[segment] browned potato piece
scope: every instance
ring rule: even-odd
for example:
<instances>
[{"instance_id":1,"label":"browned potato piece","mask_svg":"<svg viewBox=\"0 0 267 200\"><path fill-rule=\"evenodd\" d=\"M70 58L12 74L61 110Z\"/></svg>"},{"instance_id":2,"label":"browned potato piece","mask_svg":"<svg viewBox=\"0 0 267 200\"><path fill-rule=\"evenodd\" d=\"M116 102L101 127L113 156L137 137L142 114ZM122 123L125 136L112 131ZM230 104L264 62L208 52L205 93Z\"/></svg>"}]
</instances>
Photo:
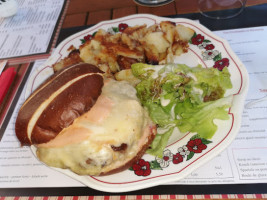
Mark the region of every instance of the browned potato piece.
<instances>
[{"instance_id":1,"label":"browned potato piece","mask_svg":"<svg viewBox=\"0 0 267 200\"><path fill-rule=\"evenodd\" d=\"M121 71L116 73L115 75L115 79L119 81L128 81L131 85L136 86L140 81L139 79L135 77L132 73L132 70L130 69L126 69Z\"/></svg>"},{"instance_id":2,"label":"browned potato piece","mask_svg":"<svg viewBox=\"0 0 267 200\"><path fill-rule=\"evenodd\" d=\"M176 25L174 22L168 21L163 21L158 24L148 26L145 24L128 27L122 32L114 33L101 29L99 29L92 39L79 46L78 50L76 49L70 53L67 57L61 60L53 66L55 72L56 71L72 64L82 62L91 64L96 66L103 71L111 78L116 73L122 70L130 68L133 63L139 62L151 64L155 65L158 64L172 63L175 57L187 52L189 47L188 42L194 34L194 30L180 24Z\"/></svg>"}]
</instances>

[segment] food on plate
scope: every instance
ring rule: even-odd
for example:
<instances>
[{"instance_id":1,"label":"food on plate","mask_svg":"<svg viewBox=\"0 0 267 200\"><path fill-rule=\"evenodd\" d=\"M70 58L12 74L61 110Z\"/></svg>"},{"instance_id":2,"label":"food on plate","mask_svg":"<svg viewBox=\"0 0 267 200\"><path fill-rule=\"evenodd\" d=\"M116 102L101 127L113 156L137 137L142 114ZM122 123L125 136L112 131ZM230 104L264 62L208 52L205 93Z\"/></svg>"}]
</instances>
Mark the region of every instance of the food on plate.
<instances>
[{"instance_id":1,"label":"food on plate","mask_svg":"<svg viewBox=\"0 0 267 200\"><path fill-rule=\"evenodd\" d=\"M154 155L161 157L163 151L167 144L169 138L175 128L178 128L181 133L194 132L198 133L200 137L208 139L212 137L217 130L217 126L214 122L214 119L227 120L229 118L227 109L231 106L232 100L232 96L224 96L227 89L232 88L232 85L229 73L227 67L220 71L214 68L202 68L200 65L192 68L182 64L171 64L154 66L140 63L132 65L132 72L141 81L136 87L138 96L142 103L148 110L151 118L159 127L163 133L157 134L150 148L147 152Z\"/></svg>"},{"instance_id":2,"label":"food on plate","mask_svg":"<svg viewBox=\"0 0 267 200\"><path fill-rule=\"evenodd\" d=\"M101 94L91 110L75 120L73 124L66 128L54 139L47 143L38 145L37 155L40 160L51 166L63 168L69 168L77 174L101 175L113 173L127 169L143 155L156 134L156 128L154 124L150 119L146 110L141 105L136 96L136 90L126 82L119 82L111 79L106 81Z\"/></svg>"},{"instance_id":3,"label":"food on plate","mask_svg":"<svg viewBox=\"0 0 267 200\"><path fill-rule=\"evenodd\" d=\"M96 67L89 64L78 64L73 66L67 67L57 72L37 89L25 102L19 112L16 124L16 135L23 145L34 144L37 149L36 153L38 158L49 166L72 170L74 172L81 175L103 175L115 173L128 168L135 162L142 157L145 152L156 135L156 125L152 122L146 109L144 109L136 95L136 89L125 81L118 81L108 78Z\"/></svg>"},{"instance_id":4,"label":"food on plate","mask_svg":"<svg viewBox=\"0 0 267 200\"><path fill-rule=\"evenodd\" d=\"M178 56L188 51L188 42L194 34L194 32L191 28L168 21L164 21L159 24L149 26L145 25L138 25L125 28L122 32L116 33L111 33L102 29L100 29L89 39L77 49L70 48L73 49L68 56L53 65L54 71L56 71L71 64L78 62L83 62L95 65L96 66L106 73L110 74L114 74L122 70L130 69L132 64L137 63L148 63L152 64L167 63L173 62L173 57Z\"/></svg>"},{"instance_id":5,"label":"food on plate","mask_svg":"<svg viewBox=\"0 0 267 200\"><path fill-rule=\"evenodd\" d=\"M63 59L56 63L56 65L54 65L54 71L56 72L60 70L65 67L80 63L82 63L82 61L80 57L80 53L79 50L75 49L72 45L71 48L69 48L71 51L68 56L64 59Z\"/></svg>"},{"instance_id":6,"label":"food on plate","mask_svg":"<svg viewBox=\"0 0 267 200\"><path fill-rule=\"evenodd\" d=\"M77 64L63 69L54 74L38 87L24 103L21 107L18 114L15 126L16 134L22 145L28 145L46 142L55 137L62 129L67 127L72 123L74 119L91 109L101 92L101 89L103 85L103 78L102 74L103 72L93 65L87 64Z\"/></svg>"},{"instance_id":7,"label":"food on plate","mask_svg":"<svg viewBox=\"0 0 267 200\"><path fill-rule=\"evenodd\" d=\"M214 68L190 67L183 64L173 64L174 58L188 51L188 44L195 32L190 28L167 21L152 26L140 25L129 27L118 33L113 33L100 29L77 49L73 46L69 47L70 54L53 65L54 75L47 80L28 98L19 111L15 128L17 136L22 145L35 145L37 157L43 162L50 166L71 170L80 175L103 175L112 174L126 169L143 156L145 152L161 158L170 137L177 128L181 133L190 132L195 132L202 138L210 139L217 130L217 126L214 122L215 119L224 120L229 119L228 112L232 102L232 96L225 96L226 90L232 88L230 74L226 67L220 71Z\"/></svg>"},{"instance_id":8,"label":"food on plate","mask_svg":"<svg viewBox=\"0 0 267 200\"><path fill-rule=\"evenodd\" d=\"M140 79L139 79L133 75L132 70L130 69L126 69L121 71L120 71L115 74L114 76L115 80L122 81L124 80L125 81L129 82L131 85L136 86L140 81Z\"/></svg>"}]
</instances>

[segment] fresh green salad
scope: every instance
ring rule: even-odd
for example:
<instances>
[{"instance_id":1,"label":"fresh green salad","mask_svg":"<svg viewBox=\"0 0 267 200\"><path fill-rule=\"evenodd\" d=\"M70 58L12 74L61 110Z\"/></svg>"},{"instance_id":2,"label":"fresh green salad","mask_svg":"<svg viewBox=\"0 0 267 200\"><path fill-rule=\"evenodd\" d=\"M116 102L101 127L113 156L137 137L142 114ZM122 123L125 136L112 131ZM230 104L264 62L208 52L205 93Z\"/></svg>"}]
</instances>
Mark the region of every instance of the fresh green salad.
<instances>
[{"instance_id":1,"label":"fresh green salad","mask_svg":"<svg viewBox=\"0 0 267 200\"><path fill-rule=\"evenodd\" d=\"M227 68L225 68L221 71L214 68L202 68L200 65L192 68L182 64L172 64L155 66L141 63L132 64L132 72L141 82L136 86L137 94L143 105L148 109L151 118L163 132L157 134L147 153L160 157L162 157L163 151L167 144L168 140L175 128L178 128L181 133L192 132L198 133L200 137L208 139L212 137L218 128L214 123L214 119L226 120L229 118L227 108L231 107L231 97L224 97L224 95L226 90L232 88L232 84L230 78L230 74Z\"/></svg>"}]
</instances>

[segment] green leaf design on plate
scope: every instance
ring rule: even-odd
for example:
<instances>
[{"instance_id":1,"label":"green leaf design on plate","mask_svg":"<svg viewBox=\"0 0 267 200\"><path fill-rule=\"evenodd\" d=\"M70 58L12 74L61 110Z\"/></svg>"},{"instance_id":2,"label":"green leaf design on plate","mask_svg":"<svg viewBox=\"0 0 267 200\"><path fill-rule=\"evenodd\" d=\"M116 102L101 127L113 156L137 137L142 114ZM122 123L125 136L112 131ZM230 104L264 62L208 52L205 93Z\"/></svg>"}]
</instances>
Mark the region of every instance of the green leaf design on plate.
<instances>
[{"instance_id":1,"label":"green leaf design on plate","mask_svg":"<svg viewBox=\"0 0 267 200\"><path fill-rule=\"evenodd\" d=\"M112 28L115 33L119 32L119 28L117 27L112 27Z\"/></svg>"},{"instance_id":2,"label":"green leaf design on plate","mask_svg":"<svg viewBox=\"0 0 267 200\"><path fill-rule=\"evenodd\" d=\"M221 53L218 54L218 55L213 58L213 59L215 62L222 59Z\"/></svg>"},{"instance_id":3,"label":"green leaf design on plate","mask_svg":"<svg viewBox=\"0 0 267 200\"><path fill-rule=\"evenodd\" d=\"M85 39L80 39L81 43L84 44L85 43Z\"/></svg>"},{"instance_id":4,"label":"green leaf design on plate","mask_svg":"<svg viewBox=\"0 0 267 200\"><path fill-rule=\"evenodd\" d=\"M157 170L162 170L162 169L159 163L155 160L154 160L150 162L150 169Z\"/></svg>"},{"instance_id":5,"label":"green leaf design on plate","mask_svg":"<svg viewBox=\"0 0 267 200\"><path fill-rule=\"evenodd\" d=\"M187 157L187 162L189 160L193 157L195 153L191 151Z\"/></svg>"},{"instance_id":6,"label":"green leaf design on plate","mask_svg":"<svg viewBox=\"0 0 267 200\"><path fill-rule=\"evenodd\" d=\"M202 143L206 145L207 144L209 144L213 142L204 138L201 138Z\"/></svg>"},{"instance_id":7,"label":"green leaf design on plate","mask_svg":"<svg viewBox=\"0 0 267 200\"><path fill-rule=\"evenodd\" d=\"M189 139L191 140L194 140L198 138L199 138L201 137L197 134L193 136Z\"/></svg>"},{"instance_id":8,"label":"green leaf design on plate","mask_svg":"<svg viewBox=\"0 0 267 200\"><path fill-rule=\"evenodd\" d=\"M91 35L94 37L96 35L97 31L96 31Z\"/></svg>"}]
</instances>

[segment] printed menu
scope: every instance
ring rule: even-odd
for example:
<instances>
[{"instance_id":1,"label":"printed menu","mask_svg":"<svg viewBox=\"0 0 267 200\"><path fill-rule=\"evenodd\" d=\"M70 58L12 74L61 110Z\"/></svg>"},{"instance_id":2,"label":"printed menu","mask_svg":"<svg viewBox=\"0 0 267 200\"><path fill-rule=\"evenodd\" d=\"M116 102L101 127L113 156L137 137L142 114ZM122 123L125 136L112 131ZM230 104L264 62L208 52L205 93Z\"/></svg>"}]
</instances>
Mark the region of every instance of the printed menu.
<instances>
[{"instance_id":1,"label":"printed menu","mask_svg":"<svg viewBox=\"0 0 267 200\"><path fill-rule=\"evenodd\" d=\"M231 184L254 183L267 183L267 127L266 123L267 115L267 101L256 102L256 100L261 98L267 95L267 61L266 57L267 41L265 40L267 33L267 26L265 27L260 27L219 31L214 33L227 40L234 51L243 62L249 72L250 84L248 94L245 103L245 107L242 116L242 121L241 128L237 136L230 146L216 157L204 165L193 172L187 177L182 180L169 184ZM47 167L39 162L34 156L28 147L21 147L15 136L14 129L14 125L16 116L20 107L25 100L26 92L26 86L22 92L6 129L0 129L0 135L4 130L4 134L1 140L0 147L0 185L2 188L27 187L74 187L83 186L82 184L58 172ZM38 68L44 60L40 60L35 63L32 71Z\"/></svg>"},{"instance_id":2,"label":"printed menu","mask_svg":"<svg viewBox=\"0 0 267 200\"><path fill-rule=\"evenodd\" d=\"M36 1L32 0L17 0L19 6L18 11L14 16L7 18L0 18L0 59L3 59L15 57L33 55L43 53L49 53L49 47L52 41L52 36L61 13L64 5L64 0L40 0Z\"/></svg>"}]
</instances>

